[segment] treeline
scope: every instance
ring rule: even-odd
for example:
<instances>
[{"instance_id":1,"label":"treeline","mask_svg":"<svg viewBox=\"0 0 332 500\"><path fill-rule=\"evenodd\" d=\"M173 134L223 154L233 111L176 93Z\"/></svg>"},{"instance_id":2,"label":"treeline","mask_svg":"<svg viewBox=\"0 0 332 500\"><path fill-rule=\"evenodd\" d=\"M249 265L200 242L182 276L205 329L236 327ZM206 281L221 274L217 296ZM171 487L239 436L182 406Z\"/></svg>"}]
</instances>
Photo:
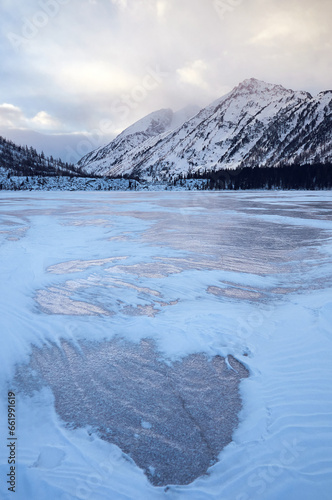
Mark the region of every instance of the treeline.
<instances>
[{"instance_id":1,"label":"treeline","mask_svg":"<svg viewBox=\"0 0 332 500\"><path fill-rule=\"evenodd\" d=\"M210 172L205 171L192 173L173 180L174 185L181 185L187 179L206 180L202 185L202 189L213 190L247 190L252 189L313 190L332 189L332 163L317 163L313 164L307 164L283 165L279 167L250 167L240 168L233 170L222 170Z\"/></svg>"},{"instance_id":2,"label":"treeline","mask_svg":"<svg viewBox=\"0 0 332 500\"><path fill-rule=\"evenodd\" d=\"M80 175L74 165L64 162L60 159L54 159L52 156L46 157L43 152L39 155L34 148L26 146L19 146L11 141L0 136L0 167L4 167L8 172L8 176L14 175L19 176L73 176Z\"/></svg>"}]
</instances>

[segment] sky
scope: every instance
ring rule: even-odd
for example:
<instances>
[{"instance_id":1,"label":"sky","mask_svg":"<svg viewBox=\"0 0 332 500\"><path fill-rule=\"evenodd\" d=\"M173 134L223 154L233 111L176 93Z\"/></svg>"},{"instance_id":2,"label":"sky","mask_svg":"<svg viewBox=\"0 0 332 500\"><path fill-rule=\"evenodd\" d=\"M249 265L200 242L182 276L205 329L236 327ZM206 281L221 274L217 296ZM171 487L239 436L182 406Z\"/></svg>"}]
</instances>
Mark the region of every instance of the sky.
<instances>
[{"instance_id":1,"label":"sky","mask_svg":"<svg viewBox=\"0 0 332 500\"><path fill-rule=\"evenodd\" d=\"M153 111L169 107L175 111L193 103L202 107L225 94L245 79L253 77L297 90L306 90L313 94L332 88L331 54L332 50L332 0L49 0L0 0L0 134L20 144L27 144L70 162L76 162L86 153L108 142L126 127Z\"/></svg>"}]
</instances>

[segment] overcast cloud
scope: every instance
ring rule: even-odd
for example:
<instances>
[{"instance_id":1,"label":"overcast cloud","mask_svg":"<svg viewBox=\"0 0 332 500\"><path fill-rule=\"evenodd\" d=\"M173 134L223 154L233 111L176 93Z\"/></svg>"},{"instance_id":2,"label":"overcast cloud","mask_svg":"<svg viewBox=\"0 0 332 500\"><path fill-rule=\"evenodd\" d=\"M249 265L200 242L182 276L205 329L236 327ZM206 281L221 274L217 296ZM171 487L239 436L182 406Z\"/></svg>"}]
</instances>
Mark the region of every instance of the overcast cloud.
<instances>
[{"instance_id":1,"label":"overcast cloud","mask_svg":"<svg viewBox=\"0 0 332 500\"><path fill-rule=\"evenodd\" d=\"M0 8L1 37L0 134L24 142L29 139L39 148L43 145L47 154L59 153L65 159L71 160L109 140L127 126L150 112L164 107L178 109L189 104L205 105L224 94L246 78L254 77L297 90L307 90L313 94L331 88L331 34L332 2L328 0L183 0L24 0L2 0Z\"/></svg>"}]
</instances>

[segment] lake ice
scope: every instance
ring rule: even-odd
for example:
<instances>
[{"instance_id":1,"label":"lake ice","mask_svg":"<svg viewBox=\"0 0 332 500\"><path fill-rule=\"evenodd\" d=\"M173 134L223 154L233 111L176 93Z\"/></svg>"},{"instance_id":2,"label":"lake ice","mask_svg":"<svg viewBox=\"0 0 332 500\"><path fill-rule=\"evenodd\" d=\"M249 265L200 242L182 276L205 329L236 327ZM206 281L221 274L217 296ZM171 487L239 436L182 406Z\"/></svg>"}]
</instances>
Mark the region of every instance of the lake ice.
<instances>
[{"instance_id":1,"label":"lake ice","mask_svg":"<svg viewBox=\"0 0 332 500\"><path fill-rule=\"evenodd\" d=\"M330 193L301 192L191 193L2 193L0 204L1 308L1 426L6 436L6 393L16 385L18 404L18 437L19 463L16 499L41 499L178 498L205 499L216 497L239 500L314 499L330 500L332 488L332 386L331 382L332 324L332 197ZM135 455L142 451L133 445L140 434L151 440L164 415L156 411L150 418L144 412L138 419L139 407L132 408L137 417L126 447L120 442L104 439L100 432L96 410L92 421L70 422L72 413L58 409L60 395L64 406L78 404L73 395L74 387L84 395L84 371L81 366L64 391L60 391L61 382L52 383L56 368L65 381L66 346L73 364L87 356L86 347L128 345L128 353L139 353L142 345L153 346L154 365L166 371L178 369L177 384L186 378L181 371L189 360L195 360L193 391L205 379L212 388L200 419L214 439L220 430L218 388L205 373L216 360L226 359L228 374L232 374L232 359L245 371L237 381L242 402L237 398L227 446L216 449L218 458L197 471L197 479L180 471L174 484L157 480L158 467L151 457L139 468ZM47 363L39 370L35 360L32 375L23 371L36 353L58 353L50 362L52 378L45 384ZM206 461L202 441L192 435L187 445ZM6 477L5 449L1 446L1 478ZM2 480L0 490L5 499L8 492ZM167 411L169 393L165 390L164 405ZM44 383L35 383L44 369ZM128 405L136 401L128 397Z\"/></svg>"}]
</instances>

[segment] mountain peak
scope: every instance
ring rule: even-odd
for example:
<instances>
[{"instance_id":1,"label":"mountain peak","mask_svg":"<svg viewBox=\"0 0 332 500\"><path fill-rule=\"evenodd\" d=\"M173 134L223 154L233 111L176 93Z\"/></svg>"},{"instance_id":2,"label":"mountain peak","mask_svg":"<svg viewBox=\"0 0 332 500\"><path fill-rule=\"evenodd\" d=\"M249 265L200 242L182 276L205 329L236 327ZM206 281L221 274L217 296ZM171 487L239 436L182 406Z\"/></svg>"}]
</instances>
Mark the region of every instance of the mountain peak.
<instances>
[{"instance_id":1,"label":"mountain peak","mask_svg":"<svg viewBox=\"0 0 332 500\"><path fill-rule=\"evenodd\" d=\"M254 78L249 78L251 79L246 79L237 86L234 90L237 94L247 95L261 93L267 95L277 94L286 95L288 94L289 96L294 95L301 98L312 98L311 94L307 92L303 91L294 91L290 89L286 89L284 86L277 84L273 84Z\"/></svg>"},{"instance_id":2,"label":"mountain peak","mask_svg":"<svg viewBox=\"0 0 332 500\"><path fill-rule=\"evenodd\" d=\"M146 133L149 135L157 135L165 131L170 126L173 116L173 111L170 109L162 109L153 112L139 120L135 123L127 128L121 133L119 137L124 138L128 136L140 133Z\"/></svg>"},{"instance_id":3,"label":"mountain peak","mask_svg":"<svg viewBox=\"0 0 332 500\"><path fill-rule=\"evenodd\" d=\"M254 78L250 78L245 80L238 85L234 90L242 93L246 93L250 94L251 93L263 92L265 93L276 92L288 93L293 92L280 85L267 83L267 82Z\"/></svg>"}]
</instances>

